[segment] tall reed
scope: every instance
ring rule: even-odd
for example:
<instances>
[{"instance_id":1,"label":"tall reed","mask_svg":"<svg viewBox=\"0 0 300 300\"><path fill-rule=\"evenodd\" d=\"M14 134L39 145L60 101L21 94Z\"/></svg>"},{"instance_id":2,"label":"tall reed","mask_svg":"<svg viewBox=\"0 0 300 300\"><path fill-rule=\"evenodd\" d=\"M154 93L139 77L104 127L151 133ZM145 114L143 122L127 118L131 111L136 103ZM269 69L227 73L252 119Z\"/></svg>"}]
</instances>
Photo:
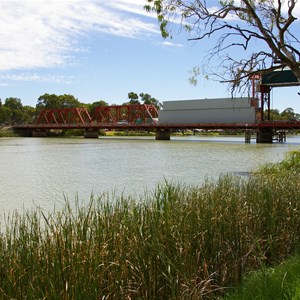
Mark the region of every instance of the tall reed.
<instances>
[{"instance_id":1,"label":"tall reed","mask_svg":"<svg viewBox=\"0 0 300 300\"><path fill-rule=\"evenodd\" d=\"M248 178L229 176L223 176L216 182L206 182L200 187L169 184L165 183L157 187L155 191L146 194L140 199L122 196L113 199L105 193L98 198L92 197L87 205L67 201L64 209L45 212L42 208L23 213L15 212L6 218L5 230L0 237L0 299L200 299L209 298L222 293L224 289L236 285L246 272L264 266L268 266L283 260L295 252L299 243L300 224L299 163L300 152L295 152L280 164L264 167Z\"/></svg>"}]
</instances>

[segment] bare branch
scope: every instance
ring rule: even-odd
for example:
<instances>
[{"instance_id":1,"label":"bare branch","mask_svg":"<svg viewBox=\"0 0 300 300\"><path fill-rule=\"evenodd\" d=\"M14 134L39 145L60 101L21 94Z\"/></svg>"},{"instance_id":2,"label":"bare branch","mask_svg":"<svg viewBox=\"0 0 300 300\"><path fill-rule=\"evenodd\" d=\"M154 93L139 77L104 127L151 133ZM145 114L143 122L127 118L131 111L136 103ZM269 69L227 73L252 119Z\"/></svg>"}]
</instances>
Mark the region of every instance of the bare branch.
<instances>
[{"instance_id":1,"label":"bare branch","mask_svg":"<svg viewBox=\"0 0 300 300\"><path fill-rule=\"evenodd\" d=\"M189 41L202 41L213 36L219 36L217 41L203 62L208 76L230 84L233 90L239 90L251 75L256 73L263 69L270 70L280 67L288 67L294 72L300 83L300 68L299 63L300 55L299 44L300 46L299 30L292 27L296 19L293 14L298 0L286 0L287 10L283 7L283 0L272 1L268 0L240 0L238 4L229 0L219 1L217 8L210 7L210 1L200 0L145 0L151 4L158 15L159 21L164 24L163 30L167 30L165 25L172 21L177 20L180 15L182 28L186 29L190 35ZM244 49L237 54L232 51L236 48ZM276 57L276 65L274 65L274 57ZM256 49L261 49L257 53Z\"/></svg>"}]
</instances>

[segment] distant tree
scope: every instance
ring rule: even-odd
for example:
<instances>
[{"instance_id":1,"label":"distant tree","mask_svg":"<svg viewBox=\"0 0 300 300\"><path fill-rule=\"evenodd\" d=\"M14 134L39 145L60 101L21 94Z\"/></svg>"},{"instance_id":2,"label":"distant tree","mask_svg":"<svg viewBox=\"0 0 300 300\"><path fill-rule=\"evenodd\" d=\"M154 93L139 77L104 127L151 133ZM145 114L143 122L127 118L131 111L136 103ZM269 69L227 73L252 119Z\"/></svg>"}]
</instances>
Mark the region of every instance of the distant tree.
<instances>
[{"instance_id":1,"label":"distant tree","mask_svg":"<svg viewBox=\"0 0 300 300\"><path fill-rule=\"evenodd\" d=\"M72 108L81 107L81 104L79 100L72 95L68 94L66 94L58 96L61 107L62 108Z\"/></svg>"},{"instance_id":2,"label":"distant tree","mask_svg":"<svg viewBox=\"0 0 300 300\"><path fill-rule=\"evenodd\" d=\"M35 119L36 115L36 109L34 107L28 106L23 106L23 112L22 121L26 123L33 123Z\"/></svg>"},{"instance_id":3,"label":"distant tree","mask_svg":"<svg viewBox=\"0 0 300 300\"><path fill-rule=\"evenodd\" d=\"M37 102L36 109L39 111L43 109L51 109L68 108L79 107L82 105L81 104L77 98L76 98L72 95L67 94L61 95L51 94L45 93L39 97Z\"/></svg>"},{"instance_id":4,"label":"distant tree","mask_svg":"<svg viewBox=\"0 0 300 300\"><path fill-rule=\"evenodd\" d=\"M286 67L290 68L300 82L300 52L299 25L297 28L295 13L299 4L297 0L282 1L260 0L242 0L238 1L232 0L213 1L199 0L146 0L145 10L156 12L160 26L161 33L164 38L172 37L172 28L170 24L181 22L181 26L190 36L189 41L200 41L204 40L211 41L215 36L214 45L203 62L204 75L209 76L221 82L229 83L233 91L238 91L248 83L248 77L263 70L270 71ZM199 69L195 68L198 74Z\"/></svg>"},{"instance_id":5,"label":"distant tree","mask_svg":"<svg viewBox=\"0 0 300 300\"><path fill-rule=\"evenodd\" d=\"M24 107L23 106L21 102L21 99L13 97L8 97L10 98L6 98L4 106L5 105L7 107L11 108L13 110L20 110Z\"/></svg>"},{"instance_id":6,"label":"distant tree","mask_svg":"<svg viewBox=\"0 0 300 300\"><path fill-rule=\"evenodd\" d=\"M128 99L130 99L129 104L134 104L132 105L139 104L140 104L139 98L138 94L134 92L130 92L129 94L128 92Z\"/></svg>"},{"instance_id":7,"label":"distant tree","mask_svg":"<svg viewBox=\"0 0 300 300\"><path fill-rule=\"evenodd\" d=\"M297 112L296 114L293 109L289 107L290 108L286 108L284 111L280 112L282 113L280 114L283 120L300 120L300 116Z\"/></svg>"},{"instance_id":8,"label":"distant tree","mask_svg":"<svg viewBox=\"0 0 300 300\"><path fill-rule=\"evenodd\" d=\"M145 104L153 105L159 110L162 106L162 104L155 98L150 95L151 94L145 93L141 93L139 94L141 101Z\"/></svg>"},{"instance_id":9,"label":"distant tree","mask_svg":"<svg viewBox=\"0 0 300 300\"><path fill-rule=\"evenodd\" d=\"M61 107L59 97L58 95L45 93L39 97L37 102L36 109L39 111L43 109L52 109L59 108Z\"/></svg>"},{"instance_id":10,"label":"distant tree","mask_svg":"<svg viewBox=\"0 0 300 300\"><path fill-rule=\"evenodd\" d=\"M280 111L277 109L270 109L270 119L273 120L282 120L282 116L280 115ZM266 112L267 114L267 111Z\"/></svg>"},{"instance_id":11,"label":"distant tree","mask_svg":"<svg viewBox=\"0 0 300 300\"><path fill-rule=\"evenodd\" d=\"M10 108L3 105L2 105L0 109L0 125L8 125L12 124L12 110Z\"/></svg>"},{"instance_id":12,"label":"distant tree","mask_svg":"<svg viewBox=\"0 0 300 300\"><path fill-rule=\"evenodd\" d=\"M88 105L88 109L91 116L92 116L97 106L98 107L108 106L108 103L107 102L103 100L98 100L100 101L93 102L93 103Z\"/></svg>"},{"instance_id":13,"label":"distant tree","mask_svg":"<svg viewBox=\"0 0 300 300\"><path fill-rule=\"evenodd\" d=\"M4 104L1 104L0 111L0 124L11 125L24 123L24 122L28 123L32 123L34 120L35 114L35 110L33 107L29 106L23 106L21 101L19 98L11 97L10 97L5 100Z\"/></svg>"},{"instance_id":14,"label":"distant tree","mask_svg":"<svg viewBox=\"0 0 300 300\"><path fill-rule=\"evenodd\" d=\"M9 97L10 98L6 98L4 105L6 107L10 109L11 111L11 124L18 124L22 122L23 112L23 106L20 99L19 98Z\"/></svg>"}]
</instances>

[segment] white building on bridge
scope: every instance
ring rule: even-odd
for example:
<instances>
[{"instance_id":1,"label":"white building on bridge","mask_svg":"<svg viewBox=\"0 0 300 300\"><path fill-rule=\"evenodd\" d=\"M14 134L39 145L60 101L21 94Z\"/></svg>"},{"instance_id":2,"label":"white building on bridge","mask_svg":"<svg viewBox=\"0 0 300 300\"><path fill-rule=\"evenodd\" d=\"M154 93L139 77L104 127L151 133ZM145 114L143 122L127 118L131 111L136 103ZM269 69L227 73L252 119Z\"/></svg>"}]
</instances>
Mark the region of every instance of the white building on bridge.
<instances>
[{"instance_id":1,"label":"white building on bridge","mask_svg":"<svg viewBox=\"0 0 300 300\"><path fill-rule=\"evenodd\" d=\"M252 124L256 122L256 110L255 103L251 102L251 98L245 97L241 98L229 98L207 99L190 100L168 101L163 102L163 109L159 111L158 119L160 124L219 124L233 123Z\"/></svg>"}]
</instances>

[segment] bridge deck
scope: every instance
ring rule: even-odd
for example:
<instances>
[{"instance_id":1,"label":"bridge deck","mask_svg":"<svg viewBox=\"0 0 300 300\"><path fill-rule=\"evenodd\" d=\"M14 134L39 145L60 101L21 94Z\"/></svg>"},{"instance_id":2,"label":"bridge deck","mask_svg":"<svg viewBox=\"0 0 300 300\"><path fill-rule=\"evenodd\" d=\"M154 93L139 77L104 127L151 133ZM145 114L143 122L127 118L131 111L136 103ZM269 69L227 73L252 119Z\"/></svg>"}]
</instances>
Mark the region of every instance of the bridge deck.
<instances>
[{"instance_id":1,"label":"bridge deck","mask_svg":"<svg viewBox=\"0 0 300 300\"><path fill-rule=\"evenodd\" d=\"M12 126L16 129L22 130L23 129L33 129L31 130L42 129L52 130L59 129L86 129L90 130L103 129L111 130L116 129L122 130L139 129L151 130L160 129L202 129L206 130L213 129L231 129L248 130L246 129L258 130L262 128L271 128L281 130L285 130L300 129L300 121L264 121L262 122L254 123L250 124L234 123L221 124L223 123L206 123L176 124L166 123L148 124L144 123L138 124L135 123L121 124L89 123L69 124L65 123L59 124L32 124L18 125Z\"/></svg>"}]
</instances>

